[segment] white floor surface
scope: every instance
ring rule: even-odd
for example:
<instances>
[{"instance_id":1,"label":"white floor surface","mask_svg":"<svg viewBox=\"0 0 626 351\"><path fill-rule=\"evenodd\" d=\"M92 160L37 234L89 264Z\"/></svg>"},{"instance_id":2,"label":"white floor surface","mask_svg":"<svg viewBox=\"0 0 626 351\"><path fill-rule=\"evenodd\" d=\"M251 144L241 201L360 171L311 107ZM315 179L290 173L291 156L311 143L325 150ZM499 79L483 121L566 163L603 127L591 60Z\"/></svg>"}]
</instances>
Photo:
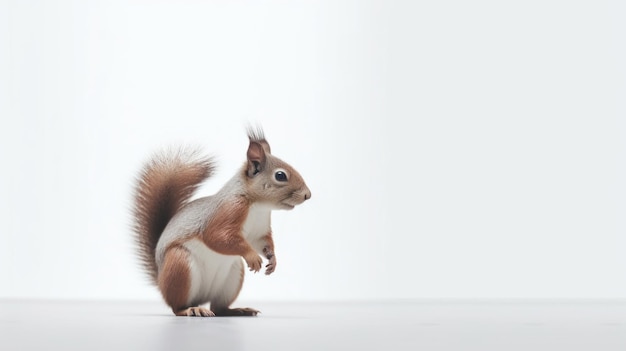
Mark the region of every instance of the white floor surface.
<instances>
[{"instance_id":1,"label":"white floor surface","mask_svg":"<svg viewBox=\"0 0 626 351\"><path fill-rule=\"evenodd\" d=\"M244 306L260 309L263 313L256 317L203 318L171 316L163 303L40 301L0 300L0 350L7 350L283 350L496 350L503 351L526 350L592 350L597 351L626 350L626 301L432 301L317 303L295 303L261 302Z\"/></svg>"}]
</instances>

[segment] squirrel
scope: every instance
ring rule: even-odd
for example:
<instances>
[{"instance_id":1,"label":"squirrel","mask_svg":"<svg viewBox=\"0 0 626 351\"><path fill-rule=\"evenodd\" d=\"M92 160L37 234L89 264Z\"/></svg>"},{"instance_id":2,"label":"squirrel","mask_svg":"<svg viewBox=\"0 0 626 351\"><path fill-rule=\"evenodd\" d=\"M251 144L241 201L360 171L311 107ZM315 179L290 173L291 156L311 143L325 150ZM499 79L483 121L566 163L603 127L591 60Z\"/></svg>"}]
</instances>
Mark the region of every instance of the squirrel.
<instances>
[{"instance_id":1,"label":"squirrel","mask_svg":"<svg viewBox=\"0 0 626 351\"><path fill-rule=\"evenodd\" d=\"M133 213L134 221L133 229L139 258L151 280L159 289L165 301L177 316L255 316L260 312L252 308L230 308L242 288L244 273L243 259L250 270L256 273L262 268L262 254L267 260L265 274L269 275L277 268L271 226L271 211L278 209L289 210L311 198L311 192L298 172L287 163L274 156L261 128L247 127L249 142L246 162L238 171L216 194L190 201L198 187L215 172L215 163L212 157L200 156L198 151L183 149L158 153L145 165L138 178L135 190ZM210 308L200 307L210 302Z\"/></svg>"}]
</instances>

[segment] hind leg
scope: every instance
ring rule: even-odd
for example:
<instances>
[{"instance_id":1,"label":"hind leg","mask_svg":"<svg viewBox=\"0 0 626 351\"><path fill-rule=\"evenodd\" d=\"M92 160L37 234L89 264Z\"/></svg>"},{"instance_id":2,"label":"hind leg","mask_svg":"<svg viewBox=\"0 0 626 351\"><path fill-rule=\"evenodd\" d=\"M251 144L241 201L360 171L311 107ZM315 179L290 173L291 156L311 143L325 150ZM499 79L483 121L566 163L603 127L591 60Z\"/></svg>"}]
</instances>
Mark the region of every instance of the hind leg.
<instances>
[{"instance_id":1,"label":"hind leg","mask_svg":"<svg viewBox=\"0 0 626 351\"><path fill-rule=\"evenodd\" d=\"M215 314L215 316L256 316L259 312L258 310L250 308L231 308L229 307L237 297L242 287L244 275L244 268L242 260L237 260L231 267L228 276L228 278L218 296L214 297L211 301L211 309Z\"/></svg>"},{"instance_id":2,"label":"hind leg","mask_svg":"<svg viewBox=\"0 0 626 351\"><path fill-rule=\"evenodd\" d=\"M205 317L214 316L213 312L208 309L200 307L192 307L189 302L190 298L191 280L192 278L190 268L190 254L188 250L181 246L176 246L168 249L165 255L164 261L158 276L158 286L166 302L172 309L175 315L180 316L201 316Z\"/></svg>"}]
</instances>

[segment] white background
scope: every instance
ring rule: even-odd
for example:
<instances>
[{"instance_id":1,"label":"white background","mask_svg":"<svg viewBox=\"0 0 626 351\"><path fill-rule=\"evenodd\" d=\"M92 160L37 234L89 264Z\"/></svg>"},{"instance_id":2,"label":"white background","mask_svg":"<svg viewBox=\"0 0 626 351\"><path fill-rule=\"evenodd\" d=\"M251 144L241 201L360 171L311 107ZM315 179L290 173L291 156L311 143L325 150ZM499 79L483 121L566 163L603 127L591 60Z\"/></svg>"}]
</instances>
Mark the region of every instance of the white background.
<instances>
[{"instance_id":1,"label":"white background","mask_svg":"<svg viewBox=\"0 0 626 351\"><path fill-rule=\"evenodd\" d=\"M197 143L220 158L219 174L200 190L203 196L216 191L245 159L245 121L263 124L274 153L301 171L313 193L312 200L291 212L276 212L273 218L278 264L273 276L247 274L241 299L529 298L626 298L626 164L626 44L625 7L617 1L247 1L15 1L0 1L0 298L160 299L156 289L149 286L134 257L129 214L134 176L148 156L163 145Z\"/></svg>"}]
</instances>

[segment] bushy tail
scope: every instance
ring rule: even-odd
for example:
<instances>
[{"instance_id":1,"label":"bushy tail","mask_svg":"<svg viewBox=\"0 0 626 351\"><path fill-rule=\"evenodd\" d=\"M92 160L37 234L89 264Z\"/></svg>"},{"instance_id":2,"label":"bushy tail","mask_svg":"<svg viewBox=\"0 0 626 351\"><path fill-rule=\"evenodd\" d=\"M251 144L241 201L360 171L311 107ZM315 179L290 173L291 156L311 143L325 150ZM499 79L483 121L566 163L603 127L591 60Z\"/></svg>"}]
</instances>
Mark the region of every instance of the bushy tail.
<instances>
[{"instance_id":1,"label":"bushy tail","mask_svg":"<svg viewBox=\"0 0 626 351\"><path fill-rule=\"evenodd\" d=\"M134 217L133 230L138 252L139 259L153 282L157 282L157 268L155 260L155 250L159 239L168 222L189 200L199 185L214 173L214 161L209 157L200 157L197 150L180 149L175 151L168 151L157 154L145 165L138 178L135 192L133 213Z\"/></svg>"}]
</instances>

